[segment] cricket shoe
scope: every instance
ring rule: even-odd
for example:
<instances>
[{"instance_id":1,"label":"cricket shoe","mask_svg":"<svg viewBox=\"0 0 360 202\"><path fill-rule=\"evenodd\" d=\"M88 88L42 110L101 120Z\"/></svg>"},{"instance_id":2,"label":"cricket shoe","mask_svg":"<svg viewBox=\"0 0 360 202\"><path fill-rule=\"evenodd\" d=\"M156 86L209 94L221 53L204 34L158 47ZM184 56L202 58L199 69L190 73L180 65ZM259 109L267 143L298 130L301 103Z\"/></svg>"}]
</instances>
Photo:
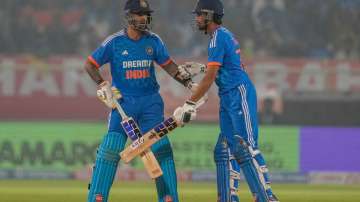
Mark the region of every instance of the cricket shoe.
<instances>
[{"instance_id":1,"label":"cricket shoe","mask_svg":"<svg viewBox=\"0 0 360 202\"><path fill-rule=\"evenodd\" d=\"M164 199L165 202L173 202L173 200L171 196L170 195L166 195Z\"/></svg>"},{"instance_id":2,"label":"cricket shoe","mask_svg":"<svg viewBox=\"0 0 360 202\"><path fill-rule=\"evenodd\" d=\"M231 195L231 202L239 202L239 197L236 195Z\"/></svg>"},{"instance_id":3,"label":"cricket shoe","mask_svg":"<svg viewBox=\"0 0 360 202\"><path fill-rule=\"evenodd\" d=\"M277 198L275 194L271 194L268 198L269 198L269 202L280 202L278 198Z\"/></svg>"}]
</instances>

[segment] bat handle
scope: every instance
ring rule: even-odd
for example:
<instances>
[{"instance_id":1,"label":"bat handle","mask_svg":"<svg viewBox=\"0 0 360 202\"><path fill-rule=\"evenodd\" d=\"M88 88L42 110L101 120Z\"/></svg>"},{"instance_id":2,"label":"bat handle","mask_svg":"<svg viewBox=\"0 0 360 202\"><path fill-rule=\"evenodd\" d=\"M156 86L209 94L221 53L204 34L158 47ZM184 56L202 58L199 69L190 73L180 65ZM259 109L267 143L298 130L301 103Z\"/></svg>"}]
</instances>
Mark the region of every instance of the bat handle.
<instances>
[{"instance_id":1,"label":"bat handle","mask_svg":"<svg viewBox=\"0 0 360 202\"><path fill-rule=\"evenodd\" d=\"M116 107L116 108L118 111L123 120L128 119L128 117L121 106L118 101L115 97L113 97L113 101Z\"/></svg>"}]
</instances>

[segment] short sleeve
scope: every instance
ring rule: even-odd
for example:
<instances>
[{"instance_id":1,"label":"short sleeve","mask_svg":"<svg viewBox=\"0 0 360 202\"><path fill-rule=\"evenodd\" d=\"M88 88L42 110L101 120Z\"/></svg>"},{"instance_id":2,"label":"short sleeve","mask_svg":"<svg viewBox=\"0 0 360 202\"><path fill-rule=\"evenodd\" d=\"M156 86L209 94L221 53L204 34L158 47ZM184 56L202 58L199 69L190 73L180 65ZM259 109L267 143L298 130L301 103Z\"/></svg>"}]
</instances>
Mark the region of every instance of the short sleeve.
<instances>
[{"instance_id":1,"label":"short sleeve","mask_svg":"<svg viewBox=\"0 0 360 202\"><path fill-rule=\"evenodd\" d=\"M215 32L210 42L208 50L208 65L216 65L221 66L223 63L225 51L224 52L225 48L224 39L223 41L220 34L217 34L220 32Z\"/></svg>"},{"instance_id":2,"label":"short sleeve","mask_svg":"<svg viewBox=\"0 0 360 202\"><path fill-rule=\"evenodd\" d=\"M161 66L165 66L166 65L171 61L170 58L168 51L165 44L163 42L160 38L161 37L156 36L155 40L156 48L155 62Z\"/></svg>"},{"instance_id":3,"label":"short sleeve","mask_svg":"<svg viewBox=\"0 0 360 202\"><path fill-rule=\"evenodd\" d=\"M112 41L109 41L105 40L100 47L99 47L87 58L98 68L99 68L105 64L110 62L110 61L112 57L112 51L111 47L112 45Z\"/></svg>"}]
</instances>

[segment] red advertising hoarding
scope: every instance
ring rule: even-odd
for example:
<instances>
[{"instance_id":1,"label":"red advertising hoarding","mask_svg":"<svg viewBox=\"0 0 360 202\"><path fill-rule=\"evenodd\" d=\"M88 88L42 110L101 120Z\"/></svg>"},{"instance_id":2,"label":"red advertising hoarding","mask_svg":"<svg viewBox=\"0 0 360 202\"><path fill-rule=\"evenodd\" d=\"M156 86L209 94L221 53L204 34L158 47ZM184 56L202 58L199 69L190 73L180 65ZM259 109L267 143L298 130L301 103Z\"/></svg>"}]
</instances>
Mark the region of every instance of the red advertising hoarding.
<instances>
[{"instance_id":1,"label":"red advertising hoarding","mask_svg":"<svg viewBox=\"0 0 360 202\"><path fill-rule=\"evenodd\" d=\"M95 97L96 87L83 69L84 58L72 57L52 57L44 60L28 57L0 57L0 120L26 119L49 120L97 120L106 119L108 111ZM294 93L337 93L360 94L360 62L334 61L290 60L259 60L247 62L247 68L258 89L258 97L263 97L269 92L274 90L282 96L289 92ZM173 110L184 102L190 94L180 85L159 68L157 78L160 84L166 108L166 115L170 115ZM218 100L215 84L209 94L209 102L201 109L198 121L213 121L218 119ZM105 67L105 75L107 67Z\"/></svg>"}]
</instances>

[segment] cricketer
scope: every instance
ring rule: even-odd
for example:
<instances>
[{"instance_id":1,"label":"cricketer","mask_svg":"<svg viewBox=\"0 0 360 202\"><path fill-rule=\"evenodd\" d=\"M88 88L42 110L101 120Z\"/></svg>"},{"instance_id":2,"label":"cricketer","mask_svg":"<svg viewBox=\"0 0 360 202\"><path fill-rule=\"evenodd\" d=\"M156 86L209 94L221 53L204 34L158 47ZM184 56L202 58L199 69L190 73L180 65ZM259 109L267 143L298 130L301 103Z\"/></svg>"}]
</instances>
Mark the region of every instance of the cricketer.
<instances>
[{"instance_id":1,"label":"cricketer","mask_svg":"<svg viewBox=\"0 0 360 202\"><path fill-rule=\"evenodd\" d=\"M170 57L165 45L158 35L150 31L152 19L151 15L153 11L146 0L128 0L125 5L124 9L126 16L127 26L122 30L108 37L88 58L85 64L85 68L90 76L98 86L97 96L112 110L109 115L108 126L108 130L99 147L97 153L91 181L89 185L88 202L104 202L108 201L109 192L112 185L120 158L118 153L123 150L127 140L127 136L120 124L122 120L118 111L114 108L113 93L110 87L116 87L120 92L122 96L118 101L126 113L136 121L142 133L145 133L164 120L164 104L159 92L159 86L155 75L154 62L161 66L167 73L183 85L191 90L196 86L190 79L183 79L178 77L179 73L178 67ZM155 179L158 198L158 202L178 202L177 181L172 149L168 138L164 138L152 146L152 150L163 172L163 175ZM99 71L99 70L105 63L110 63L110 68L112 79L112 84L104 80ZM194 65L201 65L196 63L191 63Z\"/></svg>"},{"instance_id":2,"label":"cricketer","mask_svg":"<svg viewBox=\"0 0 360 202\"><path fill-rule=\"evenodd\" d=\"M195 103L208 91L214 81L215 81L218 87L218 94L220 98L220 108L219 112L220 120L220 134L214 150L214 157L216 164L217 176L218 202L239 202L237 194L239 171L242 170L253 196L255 201L260 202L274 202L279 201L271 189L268 171L264 158L258 147L257 99L255 88L244 68L241 61L240 54L240 45L231 32L222 25L222 18L224 15L224 8L221 0L199 0L193 12L196 16L195 18L198 29L204 32L210 36L208 47L208 60L206 73L195 91L183 106L177 108L174 112L174 117L181 122L184 118L184 113L192 113L194 119L196 115ZM183 78L194 76L197 72L186 68L181 71Z\"/></svg>"}]
</instances>

